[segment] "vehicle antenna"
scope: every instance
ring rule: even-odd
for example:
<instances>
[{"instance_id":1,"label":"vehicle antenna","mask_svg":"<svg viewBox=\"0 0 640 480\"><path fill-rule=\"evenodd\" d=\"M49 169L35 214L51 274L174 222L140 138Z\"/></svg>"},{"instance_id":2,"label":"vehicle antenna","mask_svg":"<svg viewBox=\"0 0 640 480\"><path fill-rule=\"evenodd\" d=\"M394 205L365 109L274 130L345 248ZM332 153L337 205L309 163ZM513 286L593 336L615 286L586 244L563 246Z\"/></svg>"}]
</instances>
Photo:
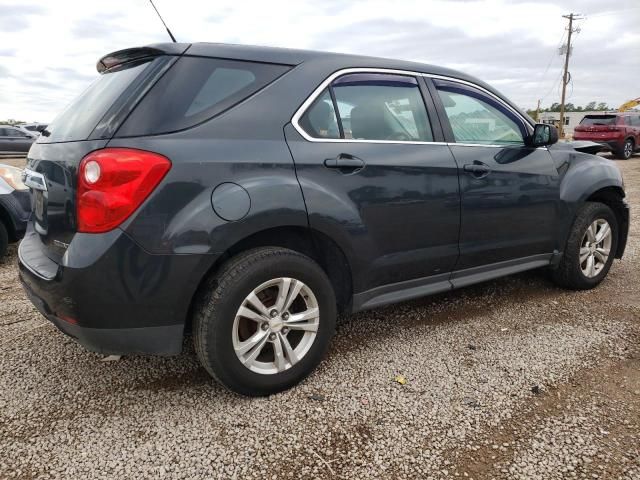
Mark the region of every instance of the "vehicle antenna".
<instances>
[{"instance_id":1,"label":"vehicle antenna","mask_svg":"<svg viewBox=\"0 0 640 480\"><path fill-rule=\"evenodd\" d=\"M164 26L171 39L174 43L178 43L177 42L174 36L167 25L166 24L158 10L155 5L154 6L153 0L149 0L150 3L154 9Z\"/></svg>"}]
</instances>

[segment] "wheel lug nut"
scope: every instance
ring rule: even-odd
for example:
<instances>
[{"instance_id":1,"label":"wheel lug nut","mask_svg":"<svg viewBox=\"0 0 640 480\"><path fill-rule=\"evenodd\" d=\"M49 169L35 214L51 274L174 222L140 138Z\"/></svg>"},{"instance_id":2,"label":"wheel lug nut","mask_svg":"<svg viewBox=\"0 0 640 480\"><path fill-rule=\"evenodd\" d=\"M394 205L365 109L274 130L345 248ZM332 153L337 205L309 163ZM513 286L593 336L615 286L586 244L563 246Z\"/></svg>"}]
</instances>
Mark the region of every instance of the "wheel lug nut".
<instances>
[{"instance_id":1,"label":"wheel lug nut","mask_svg":"<svg viewBox=\"0 0 640 480\"><path fill-rule=\"evenodd\" d=\"M274 309L270 311L270 316L272 317L276 317L278 314L277 310Z\"/></svg>"},{"instance_id":2,"label":"wheel lug nut","mask_svg":"<svg viewBox=\"0 0 640 480\"><path fill-rule=\"evenodd\" d=\"M287 329L286 327L282 329L282 333L285 334L287 334L289 330L288 331L288 327Z\"/></svg>"},{"instance_id":3,"label":"wheel lug nut","mask_svg":"<svg viewBox=\"0 0 640 480\"><path fill-rule=\"evenodd\" d=\"M285 321L289 319L289 313L285 312L286 313L283 313L282 318L284 321L285 319Z\"/></svg>"},{"instance_id":4,"label":"wheel lug nut","mask_svg":"<svg viewBox=\"0 0 640 480\"><path fill-rule=\"evenodd\" d=\"M276 335L273 333L272 332L269 336L269 339L273 341L274 340L276 339Z\"/></svg>"},{"instance_id":5,"label":"wheel lug nut","mask_svg":"<svg viewBox=\"0 0 640 480\"><path fill-rule=\"evenodd\" d=\"M263 323L261 327L263 331L264 330L265 331L269 329L269 325L267 323Z\"/></svg>"}]
</instances>

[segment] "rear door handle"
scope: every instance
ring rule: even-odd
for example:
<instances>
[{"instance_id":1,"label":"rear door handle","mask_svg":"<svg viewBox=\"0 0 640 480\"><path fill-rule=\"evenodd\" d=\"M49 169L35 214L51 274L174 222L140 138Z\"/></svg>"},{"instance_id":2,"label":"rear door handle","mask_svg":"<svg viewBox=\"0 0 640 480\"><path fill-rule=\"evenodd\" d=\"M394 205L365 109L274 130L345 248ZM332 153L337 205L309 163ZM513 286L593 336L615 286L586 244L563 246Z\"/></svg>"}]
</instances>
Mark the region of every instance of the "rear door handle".
<instances>
[{"instance_id":1,"label":"rear door handle","mask_svg":"<svg viewBox=\"0 0 640 480\"><path fill-rule=\"evenodd\" d=\"M334 158L324 159L324 166L328 168L335 169L350 171L355 171L364 168L365 162L359 158L351 155L345 154L341 154Z\"/></svg>"},{"instance_id":2,"label":"rear door handle","mask_svg":"<svg viewBox=\"0 0 640 480\"><path fill-rule=\"evenodd\" d=\"M481 178L485 177L491 173L492 169L486 164L482 162L476 160L471 164L467 164L463 166L463 170L470 173L477 178Z\"/></svg>"}]
</instances>

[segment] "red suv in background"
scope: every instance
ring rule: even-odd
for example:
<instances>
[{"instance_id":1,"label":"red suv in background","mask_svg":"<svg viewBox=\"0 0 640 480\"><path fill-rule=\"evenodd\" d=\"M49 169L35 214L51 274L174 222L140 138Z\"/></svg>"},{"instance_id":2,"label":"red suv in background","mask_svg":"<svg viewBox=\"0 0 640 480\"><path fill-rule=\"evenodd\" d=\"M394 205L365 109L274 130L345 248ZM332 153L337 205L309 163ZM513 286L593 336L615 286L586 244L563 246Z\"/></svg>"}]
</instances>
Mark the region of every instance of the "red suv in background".
<instances>
[{"instance_id":1,"label":"red suv in background","mask_svg":"<svg viewBox=\"0 0 640 480\"><path fill-rule=\"evenodd\" d=\"M628 112L624 113L601 114L586 115L580 123L574 130L573 140L588 140L603 144L619 158L624 159L628 159L640 146L640 113L633 113Z\"/></svg>"}]
</instances>

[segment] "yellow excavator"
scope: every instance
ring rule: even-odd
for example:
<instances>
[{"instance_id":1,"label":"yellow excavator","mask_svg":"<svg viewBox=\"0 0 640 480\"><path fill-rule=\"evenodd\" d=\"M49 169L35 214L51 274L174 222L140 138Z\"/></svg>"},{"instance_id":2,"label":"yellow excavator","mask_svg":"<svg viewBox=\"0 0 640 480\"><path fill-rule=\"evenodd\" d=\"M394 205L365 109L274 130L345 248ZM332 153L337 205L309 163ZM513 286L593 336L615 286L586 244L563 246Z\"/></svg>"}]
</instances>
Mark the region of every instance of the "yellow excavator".
<instances>
[{"instance_id":1,"label":"yellow excavator","mask_svg":"<svg viewBox=\"0 0 640 480\"><path fill-rule=\"evenodd\" d=\"M631 109L639 105L640 105L640 97L637 98L632 100L630 100L622 104L618 109L619 112L623 112Z\"/></svg>"}]
</instances>

